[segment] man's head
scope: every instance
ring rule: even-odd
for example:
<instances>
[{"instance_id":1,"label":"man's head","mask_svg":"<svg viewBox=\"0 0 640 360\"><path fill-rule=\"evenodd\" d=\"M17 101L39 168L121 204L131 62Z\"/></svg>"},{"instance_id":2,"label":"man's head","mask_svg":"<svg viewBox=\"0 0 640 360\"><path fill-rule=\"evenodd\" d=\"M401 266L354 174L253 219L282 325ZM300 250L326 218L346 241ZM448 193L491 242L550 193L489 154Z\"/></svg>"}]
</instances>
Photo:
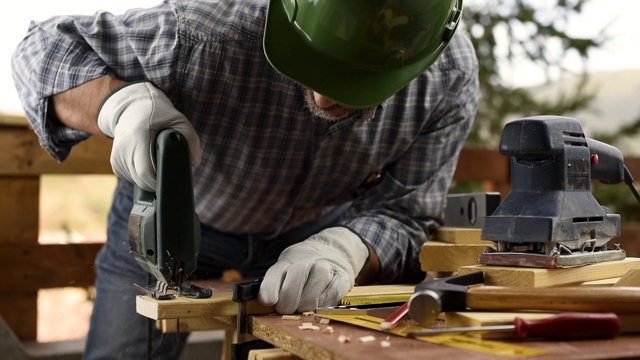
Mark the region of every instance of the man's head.
<instances>
[{"instance_id":1,"label":"man's head","mask_svg":"<svg viewBox=\"0 0 640 360\"><path fill-rule=\"evenodd\" d=\"M270 0L264 39L265 54L272 65L279 72L306 87L346 107L360 109L376 106L391 96L428 68L442 53L451 39L457 27L462 10L462 0Z\"/></svg>"}]
</instances>

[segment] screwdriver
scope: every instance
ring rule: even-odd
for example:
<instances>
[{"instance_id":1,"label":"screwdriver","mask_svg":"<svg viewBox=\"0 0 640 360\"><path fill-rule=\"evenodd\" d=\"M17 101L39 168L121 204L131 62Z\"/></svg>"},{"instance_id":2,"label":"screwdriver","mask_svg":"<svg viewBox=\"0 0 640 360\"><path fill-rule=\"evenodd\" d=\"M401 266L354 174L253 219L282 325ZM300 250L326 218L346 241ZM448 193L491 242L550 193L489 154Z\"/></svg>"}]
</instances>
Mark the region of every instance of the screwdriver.
<instances>
[{"instance_id":1,"label":"screwdriver","mask_svg":"<svg viewBox=\"0 0 640 360\"><path fill-rule=\"evenodd\" d=\"M621 324L620 320L616 314L611 312L605 313L591 313L567 312L552 316L547 318L535 320L526 320L520 317L515 317L513 325L505 325L470 327L458 327L427 330L413 331L408 334L411 337L416 337L438 335L446 333L456 333L510 331L515 332L515 338L520 341L530 338L543 338L561 340L600 338L613 337L619 333L621 328Z\"/></svg>"}]
</instances>

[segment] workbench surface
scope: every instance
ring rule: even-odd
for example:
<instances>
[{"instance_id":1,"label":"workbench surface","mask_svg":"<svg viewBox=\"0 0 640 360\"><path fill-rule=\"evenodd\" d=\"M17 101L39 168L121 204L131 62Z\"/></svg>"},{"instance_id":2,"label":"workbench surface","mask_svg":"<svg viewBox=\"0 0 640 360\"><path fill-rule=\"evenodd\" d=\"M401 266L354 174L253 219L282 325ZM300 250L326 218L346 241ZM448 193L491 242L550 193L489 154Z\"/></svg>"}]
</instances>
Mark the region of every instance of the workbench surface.
<instances>
[{"instance_id":1,"label":"workbench surface","mask_svg":"<svg viewBox=\"0 0 640 360\"><path fill-rule=\"evenodd\" d=\"M300 320L283 320L281 315L262 315L250 317L250 332L257 337L304 359L329 359L352 360L377 359L403 360L424 358L427 353L430 359L506 359L508 358L478 352L429 343L370 330L352 325L333 321L329 324L335 329L331 335L320 331L302 330L298 328L303 322L314 322L313 316L304 317ZM620 336L613 339L570 341L532 341L520 342L516 344L549 351L547 355L532 357L532 359L600 359L623 358L640 358L640 335L633 336ZM375 337L376 341L365 343L358 341L359 337L370 335ZM337 339L341 334L351 338L350 342L342 343ZM391 345L385 348L379 343L388 337Z\"/></svg>"}]
</instances>

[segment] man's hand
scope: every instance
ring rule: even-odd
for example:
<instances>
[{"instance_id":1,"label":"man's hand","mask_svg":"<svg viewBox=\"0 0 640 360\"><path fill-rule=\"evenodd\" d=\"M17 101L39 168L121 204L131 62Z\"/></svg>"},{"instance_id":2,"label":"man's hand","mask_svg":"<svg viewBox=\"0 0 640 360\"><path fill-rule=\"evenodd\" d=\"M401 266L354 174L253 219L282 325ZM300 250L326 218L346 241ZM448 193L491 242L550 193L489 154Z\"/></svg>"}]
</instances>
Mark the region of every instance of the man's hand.
<instances>
[{"instance_id":1,"label":"man's hand","mask_svg":"<svg viewBox=\"0 0 640 360\"><path fill-rule=\"evenodd\" d=\"M288 314L313 310L316 306L323 307L337 305L340 299L354 286L356 278L367 263L369 256L369 249L360 237L345 227L333 227L324 230L302 242L293 245L284 250L277 261L267 272L261 285L259 295L259 301L266 305L274 305L277 312L281 314Z\"/></svg>"},{"instance_id":2,"label":"man's hand","mask_svg":"<svg viewBox=\"0 0 640 360\"><path fill-rule=\"evenodd\" d=\"M155 190L156 184L156 166L153 162L155 151L155 140L158 132L168 128L172 128L182 133L186 138L189 145L192 165L196 166L200 163L201 155L199 138L190 122L183 114L176 110L164 93L148 82L140 82L127 85L113 92L104 102L98 113L98 126L104 134L114 139L111 154L111 164L114 172L117 176L131 181L143 189L149 191Z\"/></svg>"}]
</instances>

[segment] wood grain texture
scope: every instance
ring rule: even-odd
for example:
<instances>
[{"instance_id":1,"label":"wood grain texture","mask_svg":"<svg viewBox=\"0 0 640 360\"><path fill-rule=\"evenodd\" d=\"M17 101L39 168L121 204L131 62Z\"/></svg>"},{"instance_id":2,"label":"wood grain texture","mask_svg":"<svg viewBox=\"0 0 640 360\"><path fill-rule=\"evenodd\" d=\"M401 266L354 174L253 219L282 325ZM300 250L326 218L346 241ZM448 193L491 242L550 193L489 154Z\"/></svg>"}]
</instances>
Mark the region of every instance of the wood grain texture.
<instances>
[{"instance_id":1,"label":"wood grain texture","mask_svg":"<svg viewBox=\"0 0 640 360\"><path fill-rule=\"evenodd\" d=\"M616 282L613 286L633 286L640 287L640 269L631 269Z\"/></svg>"},{"instance_id":2,"label":"wood grain texture","mask_svg":"<svg viewBox=\"0 0 640 360\"><path fill-rule=\"evenodd\" d=\"M481 244L488 246L495 244L491 241L481 240L480 236L481 234L481 229L471 228L443 227L437 229L435 236L435 241L453 244Z\"/></svg>"},{"instance_id":3,"label":"wood grain texture","mask_svg":"<svg viewBox=\"0 0 640 360\"><path fill-rule=\"evenodd\" d=\"M624 276L629 270L640 268L640 258L626 258L626 259L572 268L554 269L524 268L480 265L468 266L462 266L457 270L460 275L480 271L484 273L485 281L485 285L529 288L559 286L577 284L585 282Z\"/></svg>"},{"instance_id":4,"label":"wood grain texture","mask_svg":"<svg viewBox=\"0 0 640 360\"><path fill-rule=\"evenodd\" d=\"M231 316L237 315L237 303L232 301L232 293L228 291L217 291L215 283L201 283L200 286L213 287L214 295L208 299L191 299L183 297L171 300L157 300L147 296L138 296L136 300L137 313L155 320ZM360 301L367 298L376 298L395 295L400 296L406 301L414 292L415 285L399 284L401 285L383 285L361 286L354 287L348 294L343 297L343 301L351 301L347 299L356 299ZM247 312L251 315L275 313L275 309L271 306L264 306L255 300L247 302ZM230 285L221 285L227 288Z\"/></svg>"},{"instance_id":5,"label":"wood grain texture","mask_svg":"<svg viewBox=\"0 0 640 360\"><path fill-rule=\"evenodd\" d=\"M31 244L37 244L38 240L39 208L40 182L38 176L14 176L10 177L0 177L0 199L2 199L0 209L0 245Z\"/></svg>"},{"instance_id":6,"label":"wood grain texture","mask_svg":"<svg viewBox=\"0 0 640 360\"><path fill-rule=\"evenodd\" d=\"M248 360L296 360L300 358L282 349L276 348L271 349L267 349L253 350L249 351Z\"/></svg>"},{"instance_id":7,"label":"wood grain texture","mask_svg":"<svg viewBox=\"0 0 640 360\"><path fill-rule=\"evenodd\" d=\"M209 317L232 316L237 315L238 311L238 304L232 300L232 293L214 293L212 297L208 299L193 299L181 297L176 299L168 300L157 300L147 296L138 296L136 299L136 311L140 314L155 320ZM253 315L275 313L274 307L261 305L257 300L252 300L247 302L247 313Z\"/></svg>"},{"instance_id":8,"label":"wood grain texture","mask_svg":"<svg viewBox=\"0 0 640 360\"><path fill-rule=\"evenodd\" d=\"M453 272L457 271L459 267L477 265L479 255L484 252L488 245L493 248L496 245L490 244L459 244L447 243L436 241L427 241L422 245L419 259L422 271L449 272Z\"/></svg>"},{"instance_id":9,"label":"wood grain texture","mask_svg":"<svg viewBox=\"0 0 640 360\"><path fill-rule=\"evenodd\" d=\"M0 272L12 275L4 278L0 283L0 292L29 292L44 288L51 288L73 286L84 287L92 285L95 279L94 264L94 259L102 244L97 243L93 244L81 244L47 245L31 244L7 246L0 247Z\"/></svg>"},{"instance_id":10,"label":"wood grain texture","mask_svg":"<svg viewBox=\"0 0 640 360\"><path fill-rule=\"evenodd\" d=\"M0 315L18 338L22 341L27 341L36 340L37 334L37 291L32 292L24 292L20 293L12 292L4 292L0 298Z\"/></svg>"},{"instance_id":11,"label":"wood grain texture","mask_svg":"<svg viewBox=\"0 0 640 360\"><path fill-rule=\"evenodd\" d=\"M466 308L473 310L506 311L526 311L531 310L554 311L605 312L627 313L640 314L640 288L634 287L610 287L582 286L560 287L534 288L487 286L477 286L468 288L466 295Z\"/></svg>"},{"instance_id":12,"label":"wood grain texture","mask_svg":"<svg viewBox=\"0 0 640 360\"><path fill-rule=\"evenodd\" d=\"M456 359L493 360L506 358L497 356L433 344L358 327L333 321L328 325L334 328L333 334L297 329L302 321L285 321L276 315L250 317L250 330L255 336L304 359L313 360L319 359L354 360L371 359L384 360L431 359ZM629 358L640 356L640 336L621 336L614 339L608 339L584 341L528 341L522 345L549 351L550 354L534 358L537 360L556 359L570 360L576 359ZM375 336L375 341L368 343L359 342L358 339L364 336ZM351 338L350 342L342 343L337 340L341 334ZM391 342L391 347L383 348L379 342L387 339Z\"/></svg>"},{"instance_id":13,"label":"wood grain texture","mask_svg":"<svg viewBox=\"0 0 640 360\"><path fill-rule=\"evenodd\" d=\"M41 148L35 134L30 128L23 126L0 126L0 175L29 175L52 174L112 174L110 162L110 152L112 141L104 137L95 136L74 146L70 157L62 163L58 163L45 151Z\"/></svg>"}]
</instances>

